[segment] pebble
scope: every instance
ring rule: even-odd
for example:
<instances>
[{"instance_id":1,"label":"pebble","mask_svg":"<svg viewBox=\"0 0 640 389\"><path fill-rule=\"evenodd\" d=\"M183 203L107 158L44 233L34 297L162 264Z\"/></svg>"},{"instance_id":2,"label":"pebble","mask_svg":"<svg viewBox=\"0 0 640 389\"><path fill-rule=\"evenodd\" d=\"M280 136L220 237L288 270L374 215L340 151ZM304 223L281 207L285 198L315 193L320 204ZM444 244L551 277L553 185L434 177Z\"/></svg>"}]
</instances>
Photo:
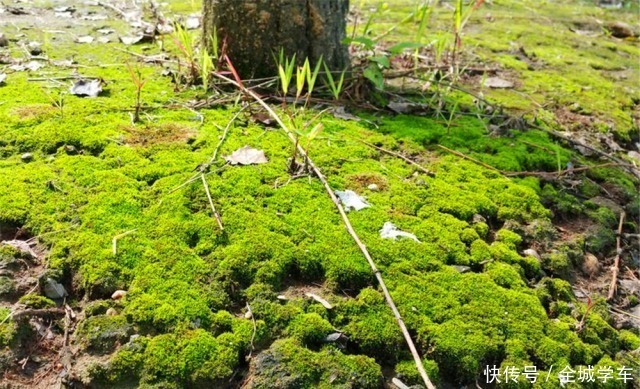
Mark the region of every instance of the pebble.
<instances>
[{"instance_id":1,"label":"pebble","mask_svg":"<svg viewBox=\"0 0 640 389\"><path fill-rule=\"evenodd\" d=\"M106 311L106 315L109 316L117 316L118 314L117 310L113 308L110 308Z\"/></svg>"},{"instance_id":2,"label":"pebble","mask_svg":"<svg viewBox=\"0 0 640 389\"><path fill-rule=\"evenodd\" d=\"M118 300L124 297L127 293L126 291L122 290L116 290L111 296L112 299L117 300Z\"/></svg>"},{"instance_id":3,"label":"pebble","mask_svg":"<svg viewBox=\"0 0 640 389\"><path fill-rule=\"evenodd\" d=\"M607 25L607 29L611 32L611 35L617 38L625 38L634 36L633 30L629 24L620 21L616 21Z\"/></svg>"},{"instance_id":4,"label":"pebble","mask_svg":"<svg viewBox=\"0 0 640 389\"><path fill-rule=\"evenodd\" d=\"M537 251L533 249L527 249L522 253L526 256L531 256L535 258L539 261L541 260L541 258Z\"/></svg>"},{"instance_id":5,"label":"pebble","mask_svg":"<svg viewBox=\"0 0 640 389\"><path fill-rule=\"evenodd\" d=\"M372 191L378 191L379 189L378 185L376 184L369 184L367 188Z\"/></svg>"},{"instance_id":6,"label":"pebble","mask_svg":"<svg viewBox=\"0 0 640 389\"><path fill-rule=\"evenodd\" d=\"M454 265L454 269L460 273L465 273L471 270L472 269L468 266Z\"/></svg>"},{"instance_id":7,"label":"pebble","mask_svg":"<svg viewBox=\"0 0 640 389\"><path fill-rule=\"evenodd\" d=\"M31 153L25 153L21 156L21 160L24 162L31 162L29 161L33 160L33 154Z\"/></svg>"}]
</instances>

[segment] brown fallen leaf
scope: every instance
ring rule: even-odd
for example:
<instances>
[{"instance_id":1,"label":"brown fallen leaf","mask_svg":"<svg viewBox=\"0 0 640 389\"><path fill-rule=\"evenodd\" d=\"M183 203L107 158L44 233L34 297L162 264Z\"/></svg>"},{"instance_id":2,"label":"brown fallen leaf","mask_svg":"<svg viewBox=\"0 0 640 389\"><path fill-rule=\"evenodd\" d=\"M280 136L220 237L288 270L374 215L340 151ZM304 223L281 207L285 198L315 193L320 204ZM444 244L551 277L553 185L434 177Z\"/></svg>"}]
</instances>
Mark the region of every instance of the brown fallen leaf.
<instances>
[{"instance_id":1,"label":"brown fallen leaf","mask_svg":"<svg viewBox=\"0 0 640 389\"><path fill-rule=\"evenodd\" d=\"M265 155L264 151L249 147L250 146L245 146L235 151L229 156L225 157L228 162L233 165L242 165L261 164L269 162Z\"/></svg>"}]
</instances>

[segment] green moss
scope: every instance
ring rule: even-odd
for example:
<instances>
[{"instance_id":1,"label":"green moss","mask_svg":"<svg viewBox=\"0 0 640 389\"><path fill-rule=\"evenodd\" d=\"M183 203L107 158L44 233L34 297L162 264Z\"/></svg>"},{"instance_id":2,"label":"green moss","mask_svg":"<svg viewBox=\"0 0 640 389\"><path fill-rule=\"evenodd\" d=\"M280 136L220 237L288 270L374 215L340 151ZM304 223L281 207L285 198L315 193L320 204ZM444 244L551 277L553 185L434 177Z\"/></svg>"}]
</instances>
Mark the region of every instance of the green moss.
<instances>
[{"instance_id":1,"label":"green moss","mask_svg":"<svg viewBox=\"0 0 640 389\"><path fill-rule=\"evenodd\" d=\"M631 351L640 348L640 336L628 330L621 330L619 338L620 340L621 346L623 349Z\"/></svg>"},{"instance_id":2,"label":"green moss","mask_svg":"<svg viewBox=\"0 0 640 389\"><path fill-rule=\"evenodd\" d=\"M486 272L496 284L501 286L505 288L512 288L525 287L526 285L522 279L521 275L513 266L506 264L498 262L494 262L486 265Z\"/></svg>"},{"instance_id":3,"label":"green moss","mask_svg":"<svg viewBox=\"0 0 640 389\"><path fill-rule=\"evenodd\" d=\"M395 366L395 373L402 381L404 383L408 385L422 385L424 381L422 379L416 367L415 361L411 360L405 360L398 362ZM439 383L439 371L438 366L433 360L425 359L422 362L429 378L435 386Z\"/></svg>"},{"instance_id":4,"label":"green moss","mask_svg":"<svg viewBox=\"0 0 640 389\"><path fill-rule=\"evenodd\" d=\"M309 346L317 345L321 344L333 329L333 326L326 320L316 313L307 313L298 316L290 323L287 331L288 335L298 340L303 344Z\"/></svg>"},{"instance_id":5,"label":"green moss","mask_svg":"<svg viewBox=\"0 0 640 389\"><path fill-rule=\"evenodd\" d=\"M55 307L56 306L55 302L43 296L35 294L28 294L23 296L19 299L19 303L23 304L29 308L38 309Z\"/></svg>"},{"instance_id":6,"label":"green moss","mask_svg":"<svg viewBox=\"0 0 640 389\"><path fill-rule=\"evenodd\" d=\"M380 386L382 377L380 368L373 359L362 356L345 355L336 349L331 347L324 348L318 352L311 351L303 347L293 339L283 339L277 341L267 350L261 353L252 360L252 368L253 376L252 385L256 388L270 388L275 387L288 389L312 387L321 388L376 388Z\"/></svg>"},{"instance_id":7,"label":"green moss","mask_svg":"<svg viewBox=\"0 0 640 389\"><path fill-rule=\"evenodd\" d=\"M495 233L495 240L504 243L514 250L517 249L522 242L521 236L514 232L506 229L501 229Z\"/></svg>"},{"instance_id":8,"label":"green moss","mask_svg":"<svg viewBox=\"0 0 640 389\"><path fill-rule=\"evenodd\" d=\"M4 276L0 276L0 296L1 296L12 293L14 290L14 284L11 278Z\"/></svg>"},{"instance_id":9,"label":"green moss","mask_svg":"<svg viewBox=\"0 0 640 389\"><path fill-rule=\"evenodd\" d=\"M398 354L403 348L403 338L393 316L384 301L382 294L372 288L366 288L361 291L356 300L347 301L336 308L336 322L348 337L363 353L386 360L397 358Z\"/></svg>"},{"instance_id":10,"label":"green moss","mask_svg":"<svg viewBox=\"0 0 640 389\"><path fill-rule=\"evenodd\" d=\"M571 264L568 257L566 253L559 252L556 252L543 255L542 260L543 268L548 271L552 274L559 277L567 277Z\"/></svg>"},{"instance_id":11,"label":"green moss","mask_svg":"<svg viewBox=\"0 0 640 389\"><path fill-rule=\"evenodd\" d=\"M0 326L0 348L4 348L5 346L9 345L13 338L16 333L15 327L13 322L10 318L5 320L11 313L10 309L6 308L0 308L0 316L3 322Z\"/></svg>"},{"instance_id":12,"label":"green moss","mask_svg":"<svg viewBox=\"0 0 640 389\"><path fill-rule=\"evenodd\" d=\"M133 333L133 329L124 316L118 316L98 315L88 317L79 324L75 333L78 343L92 352L105 353L113 351L117 346L126 342Z\"/></svg>"}]
</instances>

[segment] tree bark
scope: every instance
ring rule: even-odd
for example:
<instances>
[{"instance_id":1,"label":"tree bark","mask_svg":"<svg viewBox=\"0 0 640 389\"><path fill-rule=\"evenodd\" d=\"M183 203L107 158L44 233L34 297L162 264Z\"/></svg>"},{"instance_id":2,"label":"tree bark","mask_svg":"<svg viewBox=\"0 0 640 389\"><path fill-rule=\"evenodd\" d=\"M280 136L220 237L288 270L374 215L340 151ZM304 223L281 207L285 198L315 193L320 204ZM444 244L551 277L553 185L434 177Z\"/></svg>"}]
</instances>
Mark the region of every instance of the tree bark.
<instances>
[{"instance_id":1,"label":"tree bark","mask_svg":"<svg viewBox=\"0 0 640 389\"><path fill-rule=\"evenodd\" d=\"M322 57L331 70L343 70L349 65L348 50L343 41L346 36L346 19L349 7L349 0L204 0L204 13L203 22L204 36L207 38L217 34L220 49L224 48L234 67L243 79L266 77L277 75L276 59L281 49L289 59L295 54L299 64L308 58L313 65Z\"/></svg>"}]
</instances>

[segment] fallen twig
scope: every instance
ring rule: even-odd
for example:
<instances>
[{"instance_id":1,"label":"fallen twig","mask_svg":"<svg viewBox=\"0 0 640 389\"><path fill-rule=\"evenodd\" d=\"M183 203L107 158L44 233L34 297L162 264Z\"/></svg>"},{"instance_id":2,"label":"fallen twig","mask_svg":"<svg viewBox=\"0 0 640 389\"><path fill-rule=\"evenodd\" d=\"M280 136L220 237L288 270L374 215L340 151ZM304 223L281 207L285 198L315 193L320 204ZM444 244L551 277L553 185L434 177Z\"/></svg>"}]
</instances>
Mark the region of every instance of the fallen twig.
<instances>
[{"instance_id":1,"label":"fallen twig","mask_svg":"<svg viewBox=\"0 0 640 389\"><path fill-rule=\"evenodd\" d=\"M246 105L239 110L229 121L225 127L222 135L219 142L214 150L214 152L209 162L209 165L213 163L217 157L217 155L222 145L223 144L232 125L242 112L244 112L249 106L250 105Z\"/></svg>"},{"instance_id":2,"label":"fallen twig","mask_svg":"<svg viewBox=\"0 0 640 389\"><path fill-rule=\"evenodd\" d=\"M389 155L397 157L412 165L426 174L430 176L435 176L435 173L425 168L419 164L409 158L402 155L375 145L365 141L360 141L364 144Z\"/></svg>"},{"instance_id":3,"label":"fallen twig","mask_svg":"<svg viewBox=\"0 0 640 389\"><path fill-rule=\"evenodd\" d=\"M417 368L427 388L428 389L436 389L430 380L423 365L422 361L406 326L388 290L380 272L375 264L366 247L362 242L352 226L340 202L328 182L319 169L309 157L303 147L298 144L297 147L299 154L306 158L308 165L321 182L339 212L347 230L358 246L369 264L382 290L386 300L392 311L413 357ZM246 88L235 81L218 73L213 73L214 76L218 78L234 85L248 95L265 108L268 112L280 126L291 141L297 145L296 138L286 125L268 104L267 104L254 92Z\"/></svg>"},{"instance_id":4,"label":"fallen twig","mask_svg":"<svg viewBox=\"0 0 640 389\"><path fill-rule=\"evenodd\" d=\"M612 270L612 277L607 298L607 302L613 299L616 291L617 281L617 277L619 272L619 268L620 258L622 251L621 246L622 234L622 230L625 217L625 213L623 210L620 215L619 225L618 227L616 239L616 254L613 265Z\"/></svg>"},{"instance_id":5,"label":"fallen twig","mask_svg":"<svg viewBox=\"0 0 640 389\"><path fill-rule=\"evenodd\" d=\"M520 172L514 171L503 171L476 159L455 150L450 149L442 145L438 145L438 147L450 153L475 163L486 168L497 172L507 177L519 177L536 176L548 179L558 179L563 176L570 174L578 173L598 168L618 166L626 166L627 164L621 164L613 162L590 166L585 166L557 171L558 172L532 171L524 171Z\"/></svg>"},{"instance_id":6,"label":"fallen twig","mask_svg":"<svg viewBox=\"0 0 640 389\"><path fill-rule=\"evenodd\" d=\"M137 229L132 229L134 230L130 230L118 235L114 236L114 238L112 240L112 252L115 257L117 254L117 241L122 238L133 233L137 231Z\"/></svg>"},{"instance_id":7,"label":"fallen twig","mask_svg":"<svg viewBox=\"0 0 640 389\"><path fill-rule=\"evenodd\" d=\"M207 197L213 213L219 226L221 230L224 230L224 226L223 226L221 218L216 209L213 203L212 199L206 179L204 175L205 174L200 174L201 179L206 192Z\"/></svg>"},{"instance_id":8,"label":"fallen twig","mask_svg":"<svg viewBox=\"0 0 640 389\"><path fill-rule=\"evenodd\" d=\"M250 346L251 348L249 352L248 358L250 358L254 349L254 341L257 330L257 326L255 318L252 310L248 302L247 301L246 306L248 315L251 317L253 325L253 331L252 336L250 340Z\"/></svg>"}]
</instances>

